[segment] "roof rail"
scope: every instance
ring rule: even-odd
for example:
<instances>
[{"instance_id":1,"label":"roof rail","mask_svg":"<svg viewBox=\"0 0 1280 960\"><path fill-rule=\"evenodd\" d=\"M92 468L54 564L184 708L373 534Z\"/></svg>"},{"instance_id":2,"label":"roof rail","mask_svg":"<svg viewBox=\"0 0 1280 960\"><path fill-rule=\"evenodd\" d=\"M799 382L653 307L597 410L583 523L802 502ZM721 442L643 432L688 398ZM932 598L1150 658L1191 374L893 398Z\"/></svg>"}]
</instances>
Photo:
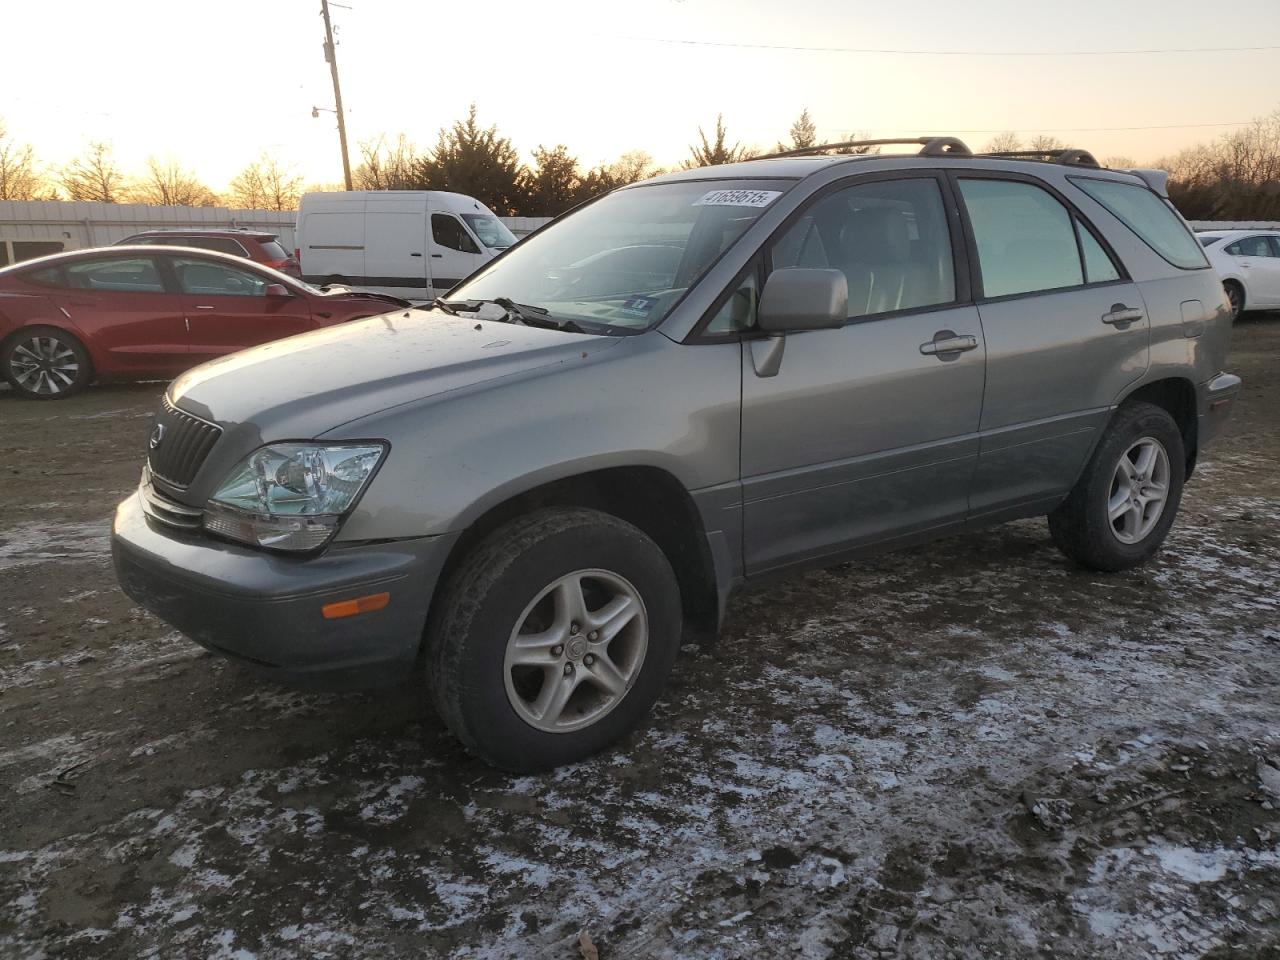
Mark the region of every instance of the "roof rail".
<instances>
[{"instance_id":1,"label":"roof rail","mask_svg":"<svg viewBox=\"0 0 1280 960\"><path fill-rule=\"evenodd\" d=\"M751 159L772 159L807 155L824 152L829 150L894 145L919 145L923 148L918 152L922 155L933 156L950 154L961 155L970 155L969 149L959 139L948 137L919 137L915 138L892 138L856 140L821 144L763 155Z\"/></svg>"},{"instance_id":2,"label":"roof rail","mask_svg":"<svg viewBox=\"0 0 1280 960\"><path fill-rule=\"evenodd\" d=\"M1089 151L1073 148L1047 150L1025 150L984 152L977 156L1013 159L1038 159L1066 165L1100 168L1100 164Z\"/></svg>"}]
</instances>

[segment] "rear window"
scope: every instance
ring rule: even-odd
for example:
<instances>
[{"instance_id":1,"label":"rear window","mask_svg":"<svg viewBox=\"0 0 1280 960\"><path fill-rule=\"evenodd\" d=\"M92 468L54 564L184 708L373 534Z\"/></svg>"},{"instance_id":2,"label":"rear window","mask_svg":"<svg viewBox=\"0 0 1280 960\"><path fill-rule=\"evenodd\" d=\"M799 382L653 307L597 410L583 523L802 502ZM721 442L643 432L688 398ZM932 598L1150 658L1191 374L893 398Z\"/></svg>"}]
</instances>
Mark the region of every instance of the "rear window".
<instances>
[{"instance_id":1,"label":"rear window","mask_svg":"<svg viewBox=\"0 0 1280 960\"><path fill-rule=\"evenodd\" d=\"M1217 236L1199 236L1198 239L1202 247L1207 247L1221 238Z\"/></svg>"},{"instance_id":2,"label":"rear window","mask_svg":"<svg viewBox=\"0 0 1280 960\"><path fill-rule=\"evenodd\" d=\"M259 242L259 246L267 258L274 260L281 260L288 259L290 255L280 243L274 239Z\"/></svg>"},{"instance_id":3,"label":"rear window","mask_svg":"<svg viewBox=\"0 0 1280 960\"><path fill-rule=\"evenodd\" d=\"M1082 178L1071 178L1074 184L1107 209L1158 254L1173 265L1185 269L1207 268L1208 263L1200 246L1183 221L1166 201L1145 187L1133 184Z\"/></svg>"}]
</instances>

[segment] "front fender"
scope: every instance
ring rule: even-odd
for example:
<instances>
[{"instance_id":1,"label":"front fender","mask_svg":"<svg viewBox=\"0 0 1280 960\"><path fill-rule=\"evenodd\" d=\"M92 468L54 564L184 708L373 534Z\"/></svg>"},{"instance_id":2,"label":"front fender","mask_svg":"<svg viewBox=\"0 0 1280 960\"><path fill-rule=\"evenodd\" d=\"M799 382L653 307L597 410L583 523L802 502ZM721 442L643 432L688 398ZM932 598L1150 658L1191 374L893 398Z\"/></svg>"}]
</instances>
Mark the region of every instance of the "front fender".
<instances>
[{"instance_id":1,"label":"front fender","mask_svg":"<svg viewBox=\"0 0 1280 960\"><path fill-rule=\"evenodd\" d=\"M461 531L490 508L537 486L589 472L614 467L651 467L665 470L690 492L737 480L740 419L740 345L736 342L701 345L676 344L656 332L635 337L571 366L560 365L426 399L354 421L327 435L326 439L381 437L392 445L386 462L338 536L345 541L433 535Z\"/></svg>"}]
</instances>

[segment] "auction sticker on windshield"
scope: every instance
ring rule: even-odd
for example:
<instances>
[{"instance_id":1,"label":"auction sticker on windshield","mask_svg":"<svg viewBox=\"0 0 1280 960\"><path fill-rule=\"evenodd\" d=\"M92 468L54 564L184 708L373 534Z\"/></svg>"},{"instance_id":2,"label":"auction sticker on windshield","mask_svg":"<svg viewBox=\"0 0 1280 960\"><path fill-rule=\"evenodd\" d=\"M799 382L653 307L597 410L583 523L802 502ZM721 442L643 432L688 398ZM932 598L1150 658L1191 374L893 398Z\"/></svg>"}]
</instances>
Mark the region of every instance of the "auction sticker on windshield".
<instances>
[{"instance_id":1,"label":"auction sticker on windshield","mask_svg":"<svg viewBox=\"0 0 1280 960\"><path fill-rule=\"evenodd\" d=\"M780 196L782 191L755 190L741 189L710 190L692 205L724 205L754 207L764 207Z\"/></svg>"}]
</instances>

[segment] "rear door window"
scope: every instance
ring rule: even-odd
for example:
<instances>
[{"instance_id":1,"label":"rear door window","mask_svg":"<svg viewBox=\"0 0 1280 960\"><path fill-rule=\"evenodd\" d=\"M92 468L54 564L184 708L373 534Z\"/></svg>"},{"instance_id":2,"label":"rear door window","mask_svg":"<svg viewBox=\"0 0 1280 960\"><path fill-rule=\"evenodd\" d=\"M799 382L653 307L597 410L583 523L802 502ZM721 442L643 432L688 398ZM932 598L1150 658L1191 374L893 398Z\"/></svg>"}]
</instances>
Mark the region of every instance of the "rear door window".
<instances>
[{"instance_id":1,"label":"rear door window","mask_svg":"<svg viewBox=\"0 0 1280 960\"><path fill-rule=\"evenodd\" d=\"M264 296L267 279L256 274L216 262L191 258L175 257L172 261L183 293L202 296Z\"/></svg>"},{"instance_id":2,"label":"rear door window","mask_svg":"<svg viewBox=\"0 0 1280 960\"><path fill-rule=\"evenodd\" d=\"M1146 187L1127 183L1072 177L1071 182L1103 206L1166 261L1182 269L1196 269L1209 266L1203 250L1185 223L1173 210L1168 202Z\"/></svg>"},{"instance_id":3,"label":"rear door window","mask_svg":"<svg viewBox=\"0 0 1280 960\"><path fill-rule=\"evenodd\" d=\"M1009 180L960 178L959 184L973 233L982 279L983 296L993 298L1077 286L1084 283L1084 273L1072 215L1064 205L1046 190L1029 183Z\"/></svg>"},{"instance_id":4,"label":"rear door window","mask_svg":"<svg viewBox=\"0 0 1280 960\"><path fill-rule=\"evenodd\" d=\"M142 293L163 293L164 289L156 263L149 257L132 257L128 258L106 258L65 265L66 285L71 288L85 290Z\"/></svg>"}]
</instances>

